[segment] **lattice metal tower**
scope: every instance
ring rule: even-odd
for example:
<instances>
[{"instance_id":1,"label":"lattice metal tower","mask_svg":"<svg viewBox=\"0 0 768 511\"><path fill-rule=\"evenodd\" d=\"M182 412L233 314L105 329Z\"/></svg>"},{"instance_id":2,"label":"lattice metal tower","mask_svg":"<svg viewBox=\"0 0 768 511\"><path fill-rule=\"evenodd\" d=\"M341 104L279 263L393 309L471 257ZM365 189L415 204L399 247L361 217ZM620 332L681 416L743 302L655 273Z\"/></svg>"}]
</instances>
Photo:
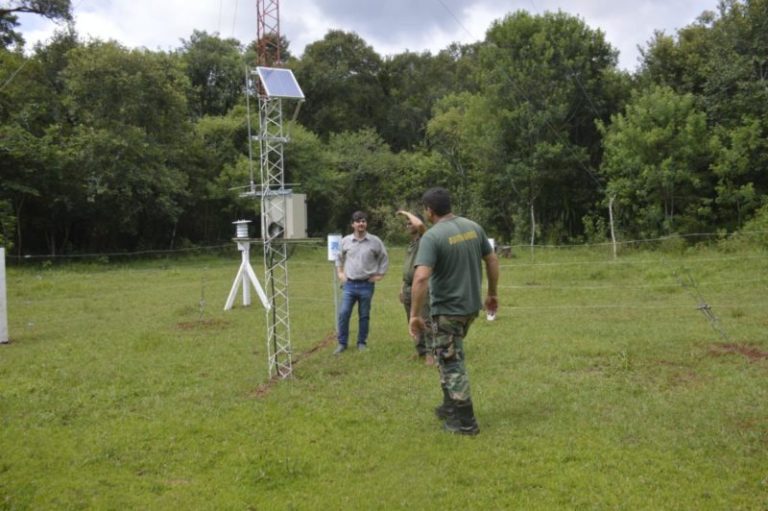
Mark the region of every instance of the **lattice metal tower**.
<instances>
[{"instance_id":1,"label":"lattice metal tower","mask_svg":"<svg viewBox=\"0 0 768 511\"><path fill-rule=\"evenodd\" d=\"M292 355L288 287L287 245L284 238L287 218L287 199L291 194L291 190L285 187L283 147L288 140L284 133L283 122L283 98L304 99L291 71L257 66L256 73L259 80L259 133L254 139L259 140L261 185L258 193L261 197L261 228L264 252L265 291L271 306L266 312L268 365L270 377L277 376L287 379L292 373ZM268 66L280 63L279 4L277 0L257 0L258 30L257 48L260 66ZM288 90L283 86L290 81Z\"/></svg>"},{"instance_id":2,"label":"lattice metal tower","mask_svg":"<svg viewBox=\"0 0 768 511\"><path fill-rule=\"evenodd\" d=\"M267 344L270 376L276 374L284 378L291 375L292 369L289 313L288 284L287 246L284 240L286 212L286 197L292 192L284 187L283 144L288 140L284 137L282 122L282 100L278 98L269 98L261 94L259 100L260 130L258 137L260 144L261 189L262 193L261 207L262 229L264 244L265 288L272 309L266 311L267 321Z\"/></svg>"},{"instance_id":3,"label":"lattice metal tower","mask_svg":"<svg viewBox=\"0 0 768 511\"><path fill-rule=\"evenodd\" d=\"M280 50L279 0L257 0L257 15L258 19L257 30L257 53L258 65L263 66L268 66L279 65L281 61Z\"/></svg>"}]
</instances>

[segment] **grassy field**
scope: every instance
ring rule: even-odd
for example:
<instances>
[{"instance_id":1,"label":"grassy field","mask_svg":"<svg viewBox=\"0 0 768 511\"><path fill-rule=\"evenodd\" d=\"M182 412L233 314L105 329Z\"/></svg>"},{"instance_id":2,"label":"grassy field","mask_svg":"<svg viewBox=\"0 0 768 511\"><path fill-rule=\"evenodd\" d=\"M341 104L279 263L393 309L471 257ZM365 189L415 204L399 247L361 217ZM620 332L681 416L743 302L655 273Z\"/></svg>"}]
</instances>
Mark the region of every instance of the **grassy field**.
<instances>
[{"instance_id":1,"label":"grassy field","mask_svg":"<svg viewBox=\"0 0 768 511\"><path fill-rule=\"evenodd\" d=\"M391 249L392 271L375 291L369 352L331 356L333 345L321 345L334 330L333 274L323 246L297 248L290 261L292 341L296 355L307 353L294 365L295 378L268 387L264 314L259 305L222 310L240 259L234 247L231 256L103 264L33 265L8 268L9 330L13 343L0 347L0 509L303 509L625 509L768 510L768 254L758 251L726 252L714 248L623 252L615 262L605 247L521 250L502 260L499 319L474 323L467 342L468 365L481 434L473 439L443 433L431 410L441 399L436 370L413 361L403 311L397 300L403 248ZM719 332L705 316L707 304L719 321Z\"/></svg>"}]
</instances>

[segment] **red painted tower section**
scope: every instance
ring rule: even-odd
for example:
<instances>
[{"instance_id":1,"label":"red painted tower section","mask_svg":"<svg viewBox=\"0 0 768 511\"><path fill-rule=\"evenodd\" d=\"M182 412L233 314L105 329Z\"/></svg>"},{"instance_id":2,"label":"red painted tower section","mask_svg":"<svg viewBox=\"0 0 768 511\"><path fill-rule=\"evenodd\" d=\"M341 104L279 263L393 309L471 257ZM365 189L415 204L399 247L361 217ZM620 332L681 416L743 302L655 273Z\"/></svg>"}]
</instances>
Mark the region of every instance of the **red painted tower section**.
<instances>
[{"instance_id":1,"label":"red painted tower section","mask_svg":"<svg viewBox=\"0 0 768 511\"><path fill-rule=\"evenodd\" d=\"M259 66L272 67L281 64L280 46L279 0L257 0L257 57Z\"/></svg>"}]
</instances>

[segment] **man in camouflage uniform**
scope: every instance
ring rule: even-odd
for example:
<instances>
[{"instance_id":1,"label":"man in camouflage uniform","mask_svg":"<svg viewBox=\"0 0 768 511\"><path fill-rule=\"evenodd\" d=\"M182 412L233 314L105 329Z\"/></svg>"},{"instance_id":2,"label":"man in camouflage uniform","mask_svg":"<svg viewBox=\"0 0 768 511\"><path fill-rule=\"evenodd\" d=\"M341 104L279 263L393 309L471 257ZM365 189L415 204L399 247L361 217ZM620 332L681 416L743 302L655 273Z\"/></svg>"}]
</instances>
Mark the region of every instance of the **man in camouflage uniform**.
<instances>
[{"instance_id":1,"label":"man in camouflage uniform","mask_svg":"<svg viewBox=\"0 0 768 511\"><path fill-rule=\"evenodd\" d=\"M472 323L481 308L482 260L485 264L488 283L487 295L484 304L487 311L494 312L498 309L497 287L499 272L498 260L482 227L468 219L454 215L451 211L450 195L444 188L431 188L425 192L422 198L427 218L433 225L422 237L415 263L416 269L412 285L412 297L410 331L414 339L426 329L425 323L418 313L429 293L432 318L432 351L438 362L444 401L435 411L439 418L445 419L444 428L450 432L475 436L480 431L474 415L469 382L465 366L464 339Z\"/></svg>"},{"instance_id":2,"label":"man in camouflage uniform","mask_svg":"<svg viewBox=\"0 0 768 511\"><path fill-rule=\"evenodd\" d=\"M411 287L415 270L414 263L418 250L420 239L426 230L422 218L407 211L400 210L396 213L402 215L406 218L406 230L411 238L406 253L403 269L403 276L399 299L403 305L406 313L407 322L410 323L411 311ZM422 332L420 336L415 340L416 356L425 361L426 365L434 365L434 358L431 353L427 348L426 342L429 335L428 331L431 330L431 321L428 301L426 299L420 315L425 319L427 331Z\"/></svg>"}]
</instances>

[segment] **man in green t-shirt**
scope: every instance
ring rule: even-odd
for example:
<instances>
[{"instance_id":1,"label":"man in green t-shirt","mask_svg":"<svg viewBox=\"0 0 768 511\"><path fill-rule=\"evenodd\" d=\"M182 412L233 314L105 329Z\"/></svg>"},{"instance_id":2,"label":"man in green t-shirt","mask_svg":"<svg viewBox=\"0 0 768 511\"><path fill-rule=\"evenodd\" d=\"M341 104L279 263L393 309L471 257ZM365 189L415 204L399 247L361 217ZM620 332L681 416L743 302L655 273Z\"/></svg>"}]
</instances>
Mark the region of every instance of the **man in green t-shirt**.
<instances>
[{"instance_id":1,"label":"man in green t-shirt","mask_svg":"<svg viewBox=\"0 0 768 511\"><path fill-rule=\"evenodd\" d=\"M422 237L414 264L416 268L412 284L411 317L409 324L410 333L415 339L427 328L419 313L429 293L432 318L432 350L438 364L444 401L435 411L439 418L445 419L445 430L455 433L473 435L480 432L475 418L466 368L463 341L471 324L483 306L481 299L482 281L482 261L485 265L488 283L487 294L484 304L487 311L495 313L498 307L497 287L499 274L498 260L482 227L468 219L454 215L451 211L450 195L444 188L427 189L422 198L427 218L433 225Z\"/></svg>"}]
</instances>

